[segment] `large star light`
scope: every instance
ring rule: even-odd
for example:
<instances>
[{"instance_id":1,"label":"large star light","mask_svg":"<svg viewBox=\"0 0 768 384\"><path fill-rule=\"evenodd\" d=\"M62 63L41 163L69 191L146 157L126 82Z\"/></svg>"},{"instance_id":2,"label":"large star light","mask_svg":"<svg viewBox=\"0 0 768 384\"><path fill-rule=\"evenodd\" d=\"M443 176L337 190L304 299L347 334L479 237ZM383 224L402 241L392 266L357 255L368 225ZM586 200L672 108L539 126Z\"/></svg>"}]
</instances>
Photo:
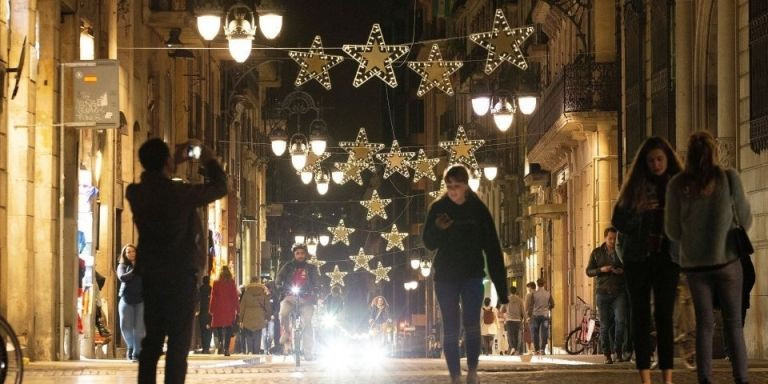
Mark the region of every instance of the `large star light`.
<instances>
[{"instance_id":1,"label":"large star light","mask_svg":"<svg viewBox=\"0 0 768 384\"><path fill-rule=\"evenodd\" d=\"M307 259L307 263L317 266L319 268L326 264L326 261L318 259L314 254L308 261Z\"/></svg>"},{"instance_id":2,"label":"large star light","mask_svg":"<svg viewBox=\"0 0 768 384\"><path fill-rule=\"evenodd\" d=\"M435 87L447 94L453 97L454 93L450 78L452 74L462 67L463 63L460 61L443 61L438 44L433 44L430 51L427 61L420 61L408 62L408 67L418 73L422 78L417 91L417 96L421 97Z\"/></svg>"},{"instance_id":3,"label":"large star light","mask_svg":"<svg viewBox=\"0 0 768 384\"><path fill-rule=\"evenodd\" d=\"M397 224L393 224L390 232L386 232L381 234L382 237L387 240L386 252L394 248L397 248L404 251L403 241L409 234L405 233L398 232Z\"/></svg>"},{"instance_id":4,"label":"large star light","mask_svg":"<svg viewBox=\"0 0 768 384\"><path fill-rule=\"evenodd\" d=\"M370 272L375 275L375 283L377 283L378 284L380 280L383 280L390 281L388 274L392 267L383 267L382 263L379 261L376 269L371 269Z\"/></svg>"},{"instance_id":5,"label":"large star light","mask_svg":"<svg viewBox=\"0 0 768 384\"><path fill-rule=\"evenodd\" d=\"M357 255L348 256L350 259L354 261L355 265L354 266L353 271L356 271L362 268L362 269L369 270L368 262L375 257L372 255L366 255L363 248L361 247Z\"/></svg>"},{"instance_id":6,"label":"large star light","mask_svg":"<svg viewBox=\"0 0 768 384\"><path fill-rule=\"evenodd\" d=\"M474 170L479 170L479 166L474 154L475 151L484 144L484 140L470 140L468 139L463 126L458 126L456 137L454 141L443 141L439 142L440 147L448 151L450 155L449 164L462 163L468 166Z\"/></svg>"},{"instance_id":7,"label":"large star light","mask_svg":"<svg viewBox=\"0 0 768 384\"><path fill-rule=\"evenodd\" d=\"M308 52L296 51L289 51L288 53L291 58L299 64L300 70L294 84L299 86L313 79L319 82L325 89L330 90L332 87L328 70L343 61L343 56L325 54L323 50L322 41L320 36L315 36L310 48Z\"/></svg>"},{"instance_id":8,"label":"large star light","mask_svg":"<svg viewBox=\"0 0 768 384\"><path fill-rule=\"evenodd\" d=\"M326 272L325 275L329 277L331 281L330 285L332 286L337 285L344 286L344 277L349 273L347 272L343 272L339 270L339 266L335 264L333 272Z\"/></svg>"},{"instance_id":9,"label":"large star light","mask_svg":"<svg viewBox=\"0 0 768 384\"><path fill-rule=\"evenodd\" d=\"M361 186L363 185L363 180L361 174L368 166L363 162L354 160L347 162L343 163L337 162L333 164L338 170L342 172L343 176L341 180L342 185L351 180Z\"/></svg>"},{"instance_id":10,"label":"large star light","mask_svg":"<svg viewBox=\"0 0 768 384\"><path fill-rule=\"evenodd\" d=\"M385 207L391 203L391 199L380 199L378 194L376 190L374 190L370 200L360 201L360 204L367 208L367 214L366 219L370 220L376 216L380 216L381 218L386 219L387 217Z\"/></svg>"},{"instance_id":11,"label":"large star light","mask_svg":"<svg viewBox=\"0 0 768 384\"><path fill-rule=\"evenodd\" d=\"M322 173L322 161L323 161L330 157L331 154L329 152L325 152L319 156L315 155L312 151L308 151L306 163L305 167L298 171L297 170L297 175L299 175L303 172L311 172L316 175L319 173Z\"/></svg>"},{"instance_id":12,"label":"large star light","mask_svg":"<svg viewBox=\"0 0 768 384\"><path fill-rule=\"evenodd\" d=\"M447 189L447 187L444 180L441 180L440 186L439 190L429 192L429 196L435 199L446 193Z\"/></svg>"},{"instance_id":13,"label":"large star light","mask_svg":"<svg viewBox=\"0 0 768 384\"><path fill-rule=\"evenodd\" d=\"M362 162L363 165L372 171L376 170L374 163L374 155L384 148L384 144L378 143L369 143L365 129L361 127L354 142L343 141L339 142L339 146L349 153L348 163L356 161Z\"/></svg>"},{"instance_id":14,"label":"large star light","mask_svg":"<svg viewBox=\"0 0 768 384\"><path fill-rule=\"evenodd\" d=\"M487 32L470 34L470 39L475 43L485 48L488 52L484 72L490 75L504 60L523 70L527 69L528 65L521 49L523 42L534 32L534 28L530 26L511 29L501 9L496 10L492 31Z\"/></svg>"},{"instance_id":15,"label":"large star light","mask_svg":"<svg viewBox=\"0 0 768 384\"><path fill-rule=\"evenodd\" d=\"M385 163L384 178L387 178L397 171L406 178L410 177L410 173L409 169L410 163L410 159L415 156L415 152L401 152L399 144L397 140L394 140L391 147L390 151L387 153L376 154L376 157L381 161Z\"/></svg>"},{"instance_id":16,"label":"large star light","mask_svg":"<svg viewBox=\"0 0 768 384\"><path fill-rule=\"evenodd\" d=\"M388 85L393 88L397 86L397 82L392 65L397 60L409 51L408 45L386 45L379 24L373 24L371 32L365 45L356 45L346 44L342 46L343 51L353 58L359 65L353 83L354 88L360 86L374 76L378 77Z\"/></svg>"},{"instance_id":17,"label":"large star light","mask_svg":"<svg viewBox=\"0 0 768 384\"><path fill-rule=\"evenodd\" d=\"M349 246L349 235L353 233L356 230L353 228L348 228L344 226L344 220L340 218L339 224L335 227L327 227L329 231L330 231L332 235L332 239L331 244L342 243Z\"/></svg>"},{"instance_id":18,"label":"large star light","mask_svg":"<svg viewBox=\"0 0 768 384\"><path fill-rule=\"evenodd\" d=\"M436 176L433 168L439 163L440 159L438 158L427 158L427 157L423 149L419 149L419 151L416 159L410 161L410 165L414 172L413 182L415 183L426 177L427 178L434 181L436 180Z\"/></svg>"}]
</instances>

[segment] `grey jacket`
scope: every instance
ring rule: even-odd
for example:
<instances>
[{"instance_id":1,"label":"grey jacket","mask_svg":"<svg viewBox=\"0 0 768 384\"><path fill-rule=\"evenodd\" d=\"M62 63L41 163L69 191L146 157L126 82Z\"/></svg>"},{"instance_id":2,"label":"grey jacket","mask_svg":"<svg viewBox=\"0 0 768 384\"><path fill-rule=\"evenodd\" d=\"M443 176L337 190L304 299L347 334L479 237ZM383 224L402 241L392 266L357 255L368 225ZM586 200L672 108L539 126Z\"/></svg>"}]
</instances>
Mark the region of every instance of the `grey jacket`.
<instances>
[{"instance_id":1,"label":"grey jacket","mask_svg":"<svg viewBox=\"0 0 768 384\"><path fill-rule=\"evenodd\" d=\"M550 310L554 308L554 301L549 291L542 287L539 288L526 298L527 301L526 306L527 317L531 318L534 316L549 316Z\"/></svg>"},{"instance_id":2,"label":"grey jacket","mask_svg":"<svg viewBox=\"0 0 768 384\"><path fill-rule=\"evenodd\" d=\"M738 258L733 244L726 240L728 232L734 225L733 209L731 203L733 197L739 222L745 229L749 229L752 220L749 203L746 198L740 178L736 171L729 169L717 176L715 189L709 196L694 197L686 196L683 192L682 180L679 175L671 180L667 191L665 221L665 229L669 238L680 241L682 248L680 264L683 269L714 267L726 264Z\"/></svg>"},{"instance_id":3,"label":"grey jacket","mask_svg":"<svg viewBox=\"0 0 768 384\"><path fill-rule=\"evenodd\" d=\"M516 321L522 321L525 315L523 301L519 296L510 294L508 297L509 302L501 307L501 313L505 314L507 322Z\"/></svg>"}]
</instances>

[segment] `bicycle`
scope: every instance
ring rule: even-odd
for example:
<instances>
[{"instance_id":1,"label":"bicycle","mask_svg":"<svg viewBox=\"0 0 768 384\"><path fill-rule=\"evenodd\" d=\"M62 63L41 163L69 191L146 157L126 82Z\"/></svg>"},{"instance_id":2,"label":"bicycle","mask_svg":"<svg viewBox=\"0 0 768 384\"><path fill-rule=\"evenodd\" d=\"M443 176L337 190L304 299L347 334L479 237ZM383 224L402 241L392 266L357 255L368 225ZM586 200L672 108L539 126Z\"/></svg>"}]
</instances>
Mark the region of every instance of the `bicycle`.
<instances>
[{"instance_id":1,"label":"bicycle","mask_svg":"<svg viewBox=\"0 0 768 384\"><path fill-rule=\"evenodd\" d=\"M6 383L21 384L23 376L23 358L22 349L14 330L4 317L0 316L0 383Z\"/></svg>"},{"instance_id":2,"label":"bicycle","mask_svg":"<svg viewBox=\"0 0 768 384\"><path fill-rule=\"evenodd\" d=\"M565 348L567 353L573 355L585 353L588 354L595 354L599 353L600 341L600 322L595 312L581 297L577 296L577 298L585 307L582 319L581 324L571 331L566 338L565 343Z\"/></svg>"},{"instance_id":3,"label":"bicycle","mask_svg":"<svg viewBox=\"0 0 768 384\"><path fill-rule=\"evenodd\" d=\"M297 287L291 287L291 294L296 297L296 301L290 313L289 318L291 345L292 350L291 353L294 357L296 367L299 367L301 363L302 348L303 326L300 310L300 289Z\"/></svg>"}]
</instances>

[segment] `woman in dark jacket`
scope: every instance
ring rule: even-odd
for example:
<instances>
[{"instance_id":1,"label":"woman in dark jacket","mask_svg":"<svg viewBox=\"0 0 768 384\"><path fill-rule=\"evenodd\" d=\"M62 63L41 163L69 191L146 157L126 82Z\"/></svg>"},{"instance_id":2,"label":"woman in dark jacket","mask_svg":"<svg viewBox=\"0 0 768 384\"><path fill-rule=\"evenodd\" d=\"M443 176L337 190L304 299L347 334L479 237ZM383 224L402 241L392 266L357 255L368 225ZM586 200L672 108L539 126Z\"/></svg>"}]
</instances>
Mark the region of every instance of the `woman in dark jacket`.
<instances>
[{"instance_id":1,"label":"woman in dark jacket","mask_svg":"<svg viewBox=\"0 0 768 384\"><path fill-rule=\"evenodd\" d=\"M675 153L667 141L658 137L649 137L643 144L636 155L613 212L612 223L618 230L617 251L625 266L624 271L630 298L632 326L637 368L643 384L650 384L651 330L651 291L653 291L654 315L657 335L658 363L665 383L671 383L673 363L673 317L674 301L679 272L677 246L668 239L664 231L665 197L668 181L683 168Z\"/></svg>"},{"instance_id":2,"label":"woman in dark jacket","mask_svg":"<svg viewBox=\"0 0 768 384\"><path fill-rule=\"evenodd\" d=\"M463 320L467 355L467 384L477 383L477 369L480 350L480 310L484 294L483 279L485 275L484 267L486 263L501 304L507 304L506 272L497 233L490 212L479 198L468 186L469 174L463 165L453 165L447 169L443 177L447 189L446 193L431 205L424 228L423 241L428 250L438 250L434 260L434 276L435 292L443 319L443 342L445 356L452 382L459 383L461 379L459 348L460 315Z\"/></svg>"},{"instance_id":3,"label":"woman in dark jacket","mask_svg":"<svg viewBox=\"0 0 768 384\"><path fill-rule=\"evenodd\" d=\"M121 332L127 346L126 358L133 361L137 361L141 350L141 342L145 335L144 318L144 305L142 297L142 283L141 276L135 273L136 247L132 244L127 244L122 248L117 269L117 275L121 283L119 291L119 303L118 308L120 319L120 324Z\"/></svg>"}]
</instances>

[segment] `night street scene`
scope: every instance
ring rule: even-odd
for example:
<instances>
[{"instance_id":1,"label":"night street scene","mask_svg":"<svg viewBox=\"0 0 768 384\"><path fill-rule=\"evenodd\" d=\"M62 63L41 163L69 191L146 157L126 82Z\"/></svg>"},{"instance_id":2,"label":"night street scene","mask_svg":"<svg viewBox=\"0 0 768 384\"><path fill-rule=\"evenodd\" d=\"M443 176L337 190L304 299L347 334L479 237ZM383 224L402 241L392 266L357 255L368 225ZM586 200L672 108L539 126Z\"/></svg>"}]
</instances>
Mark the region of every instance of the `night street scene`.
<instances>
[{"instance_id":1,"label":"night street scene","mask_svg":"<svg viewBox=\"0 0 768 384\"><path fill-rule=\"evenodd\" d=\"M453 384L506 383L768 384L768 217L768 0L5 0L0 11L0 383L98 384L103 383L430 383Z\"/></svg>"}]
</instances>

